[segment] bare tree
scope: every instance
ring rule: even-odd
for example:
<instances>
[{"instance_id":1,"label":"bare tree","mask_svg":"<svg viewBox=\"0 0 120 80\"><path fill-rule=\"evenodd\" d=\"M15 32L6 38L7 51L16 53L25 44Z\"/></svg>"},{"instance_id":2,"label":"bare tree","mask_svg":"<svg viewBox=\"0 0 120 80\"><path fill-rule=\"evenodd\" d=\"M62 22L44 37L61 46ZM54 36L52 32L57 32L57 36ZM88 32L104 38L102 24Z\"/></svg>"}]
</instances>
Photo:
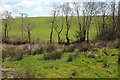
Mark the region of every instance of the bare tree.
<instances>
[{"instance_id":1,"label":"bare tree","mask_svg":"<svg viewBox=\"0 0 120 80\"><path fill-rule=\"evenodd\" d=\"M120 47L120 0L118 3L118 10L117 17L118 15L117 20L117 37L119 40L119 49Z\"/></svg>"},{"instance_id":2,"label":"bare tree","mask_svg":"<svg viewBox=\"0 0 120 80\"><path fill-rule=\"evenodd\" d=\"M84 17L83 24L83 29L84 39L82 40L85 40L85 36L88 43L89 41L89 31L92 20L93 16L96 14L97 6L95 3L96 2L83 2L83 17L84 15L83 19Z\"/></svg>"},{"instance_id":3,"label":"bare tree","mask_svg":"<svg viewBox=\"0 0 120 80\"><path fill-rule=\"evenodd\" d=\"M120 22L119 24L120 18L120 0L118 3L118 14L117 27L117 32L118 38L117 36L118 40L118 46L120 50ZM118 59L118 63L120 66L120 54L119 52ZM119 70L120 72L120 69ZM119 74L120 76L120 73Z\"/></svg>"},{"instance_id":4,"label":"bare tree","mask_svg":"<svg viewBox=\"0 0 120 80\"><path fill-rule=\"evenodd\" d=\"M116 16L116 3L114 2L107 2L109 3L104 2L100 2L99 5L99 11L102 11L100 12L102 16L102 20L99 20L99 24L103 24L98 26L100 27L100 30L99 39L106 41L109 41L117 39L116 38L116 31L117 33L116 28L116 24L117 20L115 14Z\"/></svg>"},{"instance_id":5,"label":"bare tree","mask_svg":"<svg viewBox=\"0 0 120 80\"><path fill-rule=\"evenodd\" d=\"M70 3L66 2L68 3L65 3L62 5L65 18L66 30L66 40L67 40L66 44L70 44L69 33L70 28L72 23L73 11L71 7L70 8Z\"/></svg>"},{"instance_id":6,"label":"bare tree","mask_svg":"<svg viewBox=\"0 0 120 80\"><path fill-rule=\"evenodd\" d=\"M112 27L115 28L115 20L116 22L115 17L115 4L116 6L115 0L112 2L111 1L111 6L112 10L111 8L112 16Z\"/></svg>"},{"instance_id":7,"label":"bare tree","mask_svg":"<svg viewBox=\"0 0 120 80\"><path fill-rule=\"evenodd\" d=\"M58 44L62 43L61 42L61 38L60 35L64 27L64 16L62 15L64 15L63 11L63 7L59 6L60 7L59 12L59 18L58 19L59 23L58 24L60 25L56 25L55 29L58 35Z\"/></svg>"},{"instance_id":8,"label":"bare tree","mask_svg":"<svg viewBox=\"0 0 120 80\"><path fill-rule=\"evenodd\" d=\"M81 27L80 14L81 8L81 4L77 2L75 2L73 3L75 12L77 14L78 24L79 29L81 32L82 27Z\"/></svg>"},{"instance_id":9,"label":"bare tree","mask_svg":"<svg viewBox=\"0 0 120 80\"><path fill-rule=\"evenodd\" d=\"M73 3L74 7L74 10L77 15L78 27L79 28L76 32L75 37L77 38L77 42L81 42L83 38L82 25L81 20L82 20L80 16L80 11L82 10L81 5L81 3L75 2Z\"/></svg>"},{"instance_id":10,"label":"bare tree","mask_svg":"<svg viewBox=\"0 0 120 80\"><path fill-rule=\"evenodd\" d=\"M31 32L35 26L35 24L31 21L27 19L27 20L24 21L23 27L26 32L27 32L28 38L28 42L31 43Z\"/></svg>"},{"instance_id":11,"label":"bare tree","mask_svg":"<svg viewBox=\"0 0 120 80\"><path fill-rule=\"evenodd\" d=\"M24 25L23 21L24 22L23 20L23 16L27 14L25 13L19 13L21 16L21 27L22 37L22 41L23 43L24 33L23 23Z\"/></svg>"},{"instance_id":12,"label":"bare tree","mask_svg":"<svg viewBox=\"0 0 120 80\"><path fill-rule=\"evenodd\" d=\"M109 17L108 17L110 12L109 11L110 7L109 9L110 5L108 3L104 2L98 2L98 15L100 16L96 17L97 31L97 38L98 36L100 40L100 38L103 39L106 33L106 29L108 25L106 24L110 22L106 22L110 20Z\"/></svg>"},{"instance_id":13,"label":"bare tree","mask_svg":"<svg viewBox=\"0 0 120 80\"><path fill-rule=\"evenodd\" d=\"M111 7L112 19L111 17L112 21L111 19L112 23L111 21L112 25L112 31L115 35L114 38L118 38L117 37L116 33L117 35L117 19L116 15L117 11L116 4L115 0L112 2L111 3Z\"/></svg>"},{"instance_id":14,"label":"bare tree","mask_svg":"<svg viewBox=\"0 0 120 80\"><path fill-rule=\"evenodd\" d=\"M54 42L53 41L53 32L55 24L55 23L58 13L57 14L58 9L57 5L54 5L53 7L52 14L53 16L51 20L51 25L52 23L50 34L50 43Z\"/></svg>"},{"instance_id":15,"label":"bare tree","mask_svg":"<svg viewBox=\"0 0 120 80\"><path fill-rule=\"evenodd\" d=\"M100 31L104 29L105 25L106 18L105 20L106 16L105 18L107 4L105 3L107 2L98 2L98 16L95 18L97 27L96 26L97 30L97 36L99 36Z\"/></svg>"},{"instance_id":16,"label":"bare tree","mask_svg":"<svg viewBox=\"0 0 120 80\"><path fill-rule=\"evenodd\" d=\"M8 10L5 10L2 15L3 20L4 32L4 40L6 43L9 39L9 32L11 29L13 25L14 27L14 22L12 16L11 17L11 12L7 11Z\"/></svg>"}]
</instances>

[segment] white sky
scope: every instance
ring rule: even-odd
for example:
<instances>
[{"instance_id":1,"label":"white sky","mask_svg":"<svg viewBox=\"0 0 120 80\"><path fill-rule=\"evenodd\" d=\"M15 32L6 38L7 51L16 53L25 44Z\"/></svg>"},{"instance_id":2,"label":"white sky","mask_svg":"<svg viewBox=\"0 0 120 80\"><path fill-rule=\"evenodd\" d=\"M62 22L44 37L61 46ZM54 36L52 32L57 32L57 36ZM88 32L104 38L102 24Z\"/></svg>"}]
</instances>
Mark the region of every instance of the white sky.
<instances>
[{"instance_id":1,"label":"white sky","mask_svg":"<svg viewBox=\"0 0 120 80\"><path fill-rule=\"evenodd\" d=\"M0 13L1 13L5 10L7 10L13 13L11 14L14 16L20 16L19 13L22 12L26 13L30 16L48 16L52 15L50 13L51 8L52 10L52 4L53 6L54 2L72 2L75 1L80 2L84 1L82 2L87 1L97 1L95 2L100 1L114 1L112 0L0 0ZM115 0L117 2L120 0Z\"/></svg>"}]
</instances>

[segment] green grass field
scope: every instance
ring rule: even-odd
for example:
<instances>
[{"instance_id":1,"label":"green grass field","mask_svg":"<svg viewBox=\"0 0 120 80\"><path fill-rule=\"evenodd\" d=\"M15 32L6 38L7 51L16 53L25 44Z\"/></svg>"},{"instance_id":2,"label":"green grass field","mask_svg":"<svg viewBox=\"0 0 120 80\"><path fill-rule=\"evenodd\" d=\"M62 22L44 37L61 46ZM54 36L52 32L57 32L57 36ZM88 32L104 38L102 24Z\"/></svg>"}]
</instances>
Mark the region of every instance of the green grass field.
<instances>
[{"instance_id":1,"label":"green grass field","mask_svg":"<svg viewBox=\"0 0 120 80\"><path fill-rule=\"evenodd\" d=\"M3 72L3 76L7 76L12 75L20 77L31 78L117 78L118 76L118 49L105 48L101 47L103 48L96 48L96 49L84 52L79 52L79 53L74 50L73 52L64 52L61 59L53 60L46 60L43 58L45 53L50 53L45 51L40 54L38 52L37 55L29 55L26 53L28 55L24 55L23 59L15 61L16 60L9 60L9 57L7 57L4 61L2 65L3 66L7 68L8 67L15 69L15 72L12 72L12 74L8 72ZM32 31L31 34L32 40L47 41L49 41L49 37L51 24L50 21L51 17L29 17L28 19L35 23L35 27ZM10 39L18 37L21 37L21 19L19 18L15 18L15 24L9 33ZM71 41L74 41L75 39L75 32L78 28L77 25L77 19L74 19L73 23L70 29L69 36ZM94 39L96 36L96 31L97 33L96 26L94 23L94 17L91 25L90 28L89 36L90 40ZM70 55L72 55L76 54L76 53L80 54L70 62L67 62L68 59ZM57 42L57 34L55 30L54 31L53 38L54 42ZM64 40L65 38L65 28L61 34L61 39ZM25 35L23 36L27 36L27 34L28 33L24 32ZM91 54L90 51L92 51L93 52ZM59 21L59 25L61 24ZM16 51L12 51L15 52L16 54ZM24 20L26 20L25 17ZM9 49L8 47L7 51ZM75 16L74 18L76 18ZM87 47L89 47L88 45ZM12 49L11 47L10 49Z\"/></svg>"},{"instance_id":2,"label":"green grass field","mask_svg":"<svg viewBox=\"0 0 120 80\"><path fill-rule=\"evenodd\" d=\"M85 52L86 53L82 52L78 54L80 55L78 56L70 62L67 62L68 57L72 54L76 54L76 52L69 53L65 53L62 55L62 59L54 60L44 60L43 57L45 55L41 54L28 56L24 56L24 58L22 60L18 61L13 61L5 60L5 62L3 62L3 66L10 67L16 70L19 73L15 73L13 72L12 74L21 76L21 77L26 75L26 77L33 78L66 78L117 78L118 76L118 58L117 53L118 55L118 49L110 49L100 48L102 49L97 49L97 50L93 55L94 57L89 56L85 55L89 53ZM106 56L106 53L104 51L105 49L108 54ZM107 65L105 68L104 66L107 64ZM5 74L4 72L3 74Z\"/></svg>"},{"instance_id":3,"label":"green grass field","mask_svg":"<svg viewBox=\"0 0 120 80\"><path fill-rule=\"evenodd\" d=\"M35 22L35 27L32 31L31 33L32 39L33 40L37 40L38 39L44 41L49 41L50 30L51 24L50 22L51 18L52 17L29 17L28 19L32 21L34 24ZM15 23L13 27L9 33L10 38L14 37L18 36L16 37L21 37L22 33L21 32L21 19L20 18L16 18L14 19ZM75 40L75 33L78 28L77 19L74 19L74 20L70 29L69 36L71 41ZM90 35L90 40L94 38L95 38L96 34L96 26L93 24L92 24L90 29L90 33L89 37ZM55 30L54 29L53 39L56 43L57 40L57 34ZM61 34L61 39L64 40L65 40L65 30L67 29L64 29ZM27 36L26 32L24 32L25 35L23 36ZM26 20L26 18L22 19L25 20ZM59 21L58 23L60 23Z\"/></svg>"}]
</instances>

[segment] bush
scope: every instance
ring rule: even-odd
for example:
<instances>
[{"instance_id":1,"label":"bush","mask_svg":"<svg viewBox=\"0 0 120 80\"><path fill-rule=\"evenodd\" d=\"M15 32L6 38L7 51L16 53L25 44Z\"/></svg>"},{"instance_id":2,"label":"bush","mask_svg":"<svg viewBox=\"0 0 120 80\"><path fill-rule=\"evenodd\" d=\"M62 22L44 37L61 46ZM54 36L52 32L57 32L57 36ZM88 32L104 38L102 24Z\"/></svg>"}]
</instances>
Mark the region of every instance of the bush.
<instances>
[{"instance_id":1,"label":"bush","mask_svg":"<svg viewBox=\"0 0 120 80\"><path fill-rule=\"evenodd\" d=\"M47 52L51 52L55 50L56 50L56 48L54 44L49 44L46 49Z\"/></svg>"},{"instance_id":2,"label":"bush","mask_svg":"<svg viewBox=\"0 0 120 80\"><path fill-rule=\"evenodd\" d=\"M75 48L73 45L71 46L67 46L64 48L64 52L73 52Z\"/></svg>"},{"instance_id":3,"label":"bush","mask_svg":"<svg viewBox=\"0 0 120 80\"><path fill-rule=\"evenodd\" d=\"M116 40L112 41L106 42L106 46L110 48L119 48L119 47L118 43L119 44L118 40Z\"/></svg>"},{"instance_id":4,"label":"bush","mask_svg":"<svg viewBox=\"0 0 120 80\"><path fill-rule=\"evenodd\" d=\"M69 56L67 60L67 62L70 62L74 60L78 55L79 54L73 54L69 55Z\"/></svg>"},{"instance_id":5,"label":"bush","mask_svg":"<svg viewBox=\"0 0 120 80\"><path fill-rule=\"evenodd\" d=\"M33 55L38 54L42 54L44 52L44 48L40 48L36 50L35 50L33 54Z\"/></svg>"},{"instance_id":6,"label":"bush","mask_svg":"<svg viewBox=\"0 0 120 80\"><path fill-rule=\"evenodd\" d=\"M2 54L3 61L5 58L9 58L11 60L21 60L23 57L24 51L15 46L11 46L7 47L4 47L2 51L3 51Z\"/></svg>"},{"instance_id":7,"label":"bush","mask_svg":"<svg viewBox=\"0 0 120 80\"><path fill-rule=\"evenodd\" d=\"M54 52L44 54L44 57L42 57L46 60L52 60L61 59L62 57L62 52L58 51L54 51Z\"/></svg>"},{"instance_id":8,"label":"bush","mask_svg":"<svg viewBox=\"0 0 120 80\"><path fill-rule=\"evenodd\" d=\"M79 47L79 52L83 52L90 51L92 47L90 44L84 44Z\"/></svg>"},{"instance_id":9,"label":"bush","mask_svg":"<svg viewBox=\"0 0 120 80\"><path fill-rule=\"evenodd\" d=\"M2 51L2 60L3 62L5 58L9 57L9 55L8 50L4 49Z\"/></svg>"},{"instance_id":10,"label":"bush","mask_svg":"<svg viewBox=\"0 0 120 80\"><path fill-rule=\"evenodd\" d=\"M100 35L98 37L99 40L106 41L112 41L118 38L114 35L117 35L116 31L113 27L105 25L107 26L105 28L101 30Z\"/></svg>"},{"instance_id":11,"label":"bush","mask_svg":"<svg viewBox=\"0 0 120 80\"><path fill-rule=\"evenodd\" d=\"M17 50L19 51L8 53L10 54L9 57L10 55L10 60L19 60L23 59L23 51L21 51Z\"/></svg>"},{"instance_id":12,"label":"bush","mask_svg":"<svg viewBox=\"0 0 120 80\"><path fill-rule=\"evenodd\" d=\"M67 60L67 62L69 62L73 61L73 55L70 55Z\"/></svg>"}]
</instances>

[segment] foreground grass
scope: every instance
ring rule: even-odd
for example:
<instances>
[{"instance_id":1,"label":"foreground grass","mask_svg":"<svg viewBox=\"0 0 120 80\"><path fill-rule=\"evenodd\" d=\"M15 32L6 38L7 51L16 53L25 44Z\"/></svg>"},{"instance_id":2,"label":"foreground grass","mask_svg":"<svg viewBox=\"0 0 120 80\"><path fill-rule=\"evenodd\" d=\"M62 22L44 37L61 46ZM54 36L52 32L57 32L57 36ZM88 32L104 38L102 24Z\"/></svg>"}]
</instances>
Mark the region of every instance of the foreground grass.
<instances>
[{"instance_id":1,"label":"foreground grass","mask_svg":"<svg viewBox=\"0 0 120 80\"><path fill-rule=\"evenodd\" d=\"M71 52L73 53L66 52L62 55L62 59L56 60L44 60L43 58L44 54L33 55L25 56L22 60L16 61L12 61L6 60L3 62L3 66L8 67L10 67L16 70L17 72L16 74L22 77L23 76L31 78L114 78L118 77L118 65L117 60L118 62L118 55L117 57L118 51L118 49L108 49L108 54L104 56L100 56L106 54L102 52L100 52L104 49L99 49L98 51L94 52L93 51L94 57L86 54L90 53L88 52L80 52L78 56L70 62L67 62L68 57L72 54L76 54L76 52ZM107 64L106 68L105 65L105 64Z\"/></svg>"}]
</instances>

